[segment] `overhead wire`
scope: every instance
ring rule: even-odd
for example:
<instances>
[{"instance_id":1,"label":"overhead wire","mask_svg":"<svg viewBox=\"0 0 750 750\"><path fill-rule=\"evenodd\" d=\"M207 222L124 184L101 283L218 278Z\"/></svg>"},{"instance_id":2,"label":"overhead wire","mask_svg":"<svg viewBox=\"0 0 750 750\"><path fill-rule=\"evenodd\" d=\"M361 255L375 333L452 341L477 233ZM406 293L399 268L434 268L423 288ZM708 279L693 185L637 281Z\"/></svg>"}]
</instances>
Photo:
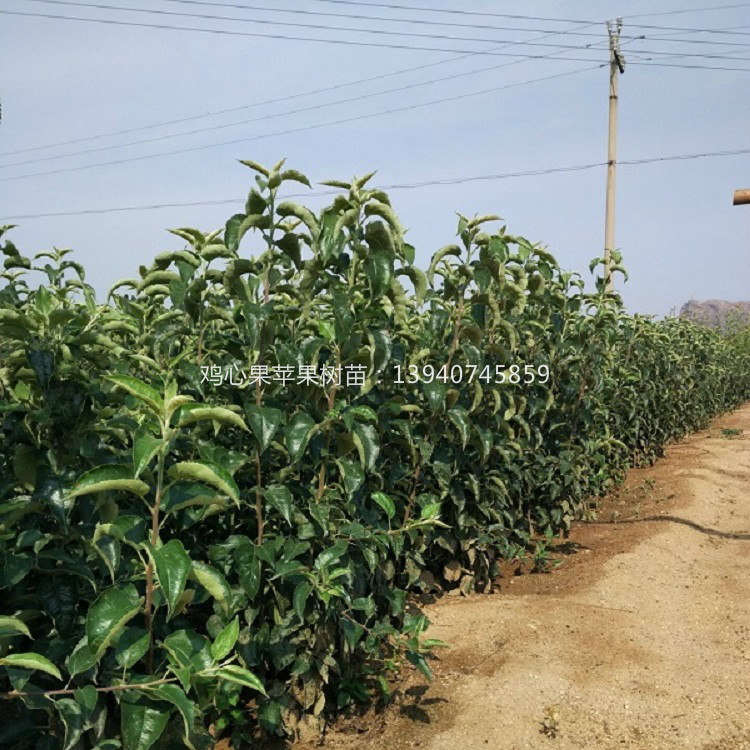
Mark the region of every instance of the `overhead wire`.
<instances>
[{"instance_id":1,"label":"overhead wire","mask_svg":"<svg viewBox=\"0 0 750 750\"><path fill-rule=\"evenodd\" d=\"M526 14L513 14L483 11L470 11L463 9L430 7L405 5L393 3L383 3L367 2L363 0L314 0L318 2L339 5L350 5L433 13L441 13L454 15L502 18L509 18L517 20L526 20L575 23L585 23L582 19L577 19L543 16L534 16ZM746 4L734 4L730 6L726 5L697 9L683 9L678 12L698 12L746 7ZM661 26L648 25L649 28L658 28L676 30L684 30L695 31L695 29L687 29L683 27ZM666 16L679 11L665 12ZM635 16L623 16L623 19ZM642 23L638 26L645 27Z\"/></svg>"},{"instance_id":2,"label":"overhead wire","mask_svg":"<svg viewBox=\"0 0 750 750\"><path fill-rule=\"evenodd\" d=\"M590 163L511 172L438 179L415 182L386 184L379 187L385 190L404 190L440 186L445 186L482 181L493 181L523 177L541 176L560 173L582 171L607 166L607 162L599 161ZM75 216L121 212L153 210L167 208L175 208L224 205L243 202L239 198L173 203L150 204L134 206L119 206L94 209L28 214L7 215L6 220L27 220L45 218ZM709 152L687 153L617 161L618 166L637 166L655 163L723 157L750 154L750 149L745 148ZM288 195L284 198L317 197L339 194L341 190L325 190Z\"/></svg>"},{"instance_id":3,"label":"overhead wire","mask_svg":"<svg viewBox=\"0 0 750 750\"><path fill-rule=\"evenodd\" d=\"M267 105L279 103L298 98L326 93L340 89L393 77L455 62L477 56L478 52L469 52L453 57L399 69L356 80L340 83L307 91L209 112L125 129L48 144L0 153L0 157L20 154L32 151L63 146L105 138L202 119ZM571 29L548 32L534 39L542 39L551 36L559 36L575 33L580 29L595 25L599 22L591 22ZM508 67L526 61L516 60L509 63L504 63L496 67ZM550 53L551 57L557 53Z\"/></svg>"},{"instance_id":4,"label":"overhead wire","mask_svg":"<svg viewBox=\"0 0 750 750\"><path fill-rule=\"evenodd\" d=\"M439 83L506 67L516 63L505 63L453 74L383 90L371 92L329 102L318 103L278 113L274 113L200 128L130 141L123 143L84 149L67 153L18 161L0 165L1 169L84 155L178 138L252 123L326 108L413 89L432 84ZM549 57L559 53L549 53Z\"/></svg>"},{"instance_id":5,"label":"overhead wire","mask_svg":"<svg viewBox=\"0 0 750 750\"><path fill-rule=\"evenodd\" d=\"M580 45L567 45L553 44L528 40L489 39L481 37L460 36L444 34L432 34L407 31L396 31L383 29L342 27L320 24L218 15L205 13L187 13L160 9L138 8L78 0L26 0L50 5L144 14L181 18L248 23L278 27L287 27L307 29L313 29L317 31L339 31L380 36L389 36L457 42L467 42L521 46L542 47L552 46L573 50L580 49ZM729 59L717 54L701 53L690 53L686 56L718 59ZM649 51L648 54L657 54L685 56L676 52ZM524 55L506 52L504 56L524 57ZM577 58L559 58L575 60Z\"/></svg>"},{"instance_id":6,"label":"overhead wire","mask_svg":"<svg viewBox=\"0 0 750 750\"><path fill-rule=\"evenodd\" d=\"M140 21L106 18L87 18L48 13L32 13L2 9L0 14L112 25L214 34L230 36L239 36L311 42L325 44L405 50L427 52L468 53L492 56L507 56L528 59L545 59L545 55L527 55L516 53L493 52L492 50L474 50L440 47L414 46L410 45L336 38L336 39L278 34L260 32L187 26L178 26ZM732 68L716 66L699 66L693 65L689 67L719 70L735 70L744 71L744 68ZM562 57L557 59L588 62L589 58ZM41 2L68 2L68 0L33 0ZM356 31L358 30L333 27L337 31ZM497 43L497 40L480 40L488 44ZM169 13L165 11L149 11L144 12ZM121 9L113 6L106 6L110 9ZM80 6L85 3L71 3ZM365 33L379 33L370 30ZM130 7L122 10L131 11ZM195 16L195 14L178 14ZM224 19L228 20L243 20L241 19Z\"/></svg>"},{"instance_id":7,"label":"overhead wire","mask_svg":"<svg viewBox=\"0 0 750 750\"><path fill-rule=\"evenodd\" d=\"M321 128L363 120L378 116L413 110L437 104L451 102L498 91L585 72L600 68L599 64L588 67L523 81L505 84L476 91L468 92L423 102L415 103L373 113L361 114L326 122L312 124L280 131L260 134L216 143L206 144L168 151L122 158L113 160L0 178L0 182L5 182L90 169L103 166L109 166L198 151L224 146L245 143L266 138L316 130Z\"/></svg>"}]
</instances>

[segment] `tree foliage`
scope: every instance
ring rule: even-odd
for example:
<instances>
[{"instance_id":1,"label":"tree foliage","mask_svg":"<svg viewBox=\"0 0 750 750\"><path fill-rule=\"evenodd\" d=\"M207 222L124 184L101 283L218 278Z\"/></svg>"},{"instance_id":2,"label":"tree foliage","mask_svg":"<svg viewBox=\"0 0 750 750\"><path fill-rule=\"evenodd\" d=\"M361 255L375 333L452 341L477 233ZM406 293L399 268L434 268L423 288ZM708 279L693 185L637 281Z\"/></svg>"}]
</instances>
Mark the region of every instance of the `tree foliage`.
<instances>
[{"instance_id":1,"label":"tree foliage","mask_svg":"<svg viewBox=\"0 0 750 750\"><path fill-rule=\"evenodd\" d=\"M666 445L750 396L749 331L715 332L685 321L629 315L599 277L590 293L579 276L562 270L548 251L498 227L498 217L459 218L457 242L436 252L426 273L419 269L387 194L367 186L369 177L334 184L342 191L320 214L278 197L286 181L310 184L294 170L242 162L257 173L243 213L232 216L221 231L174 228L176 250L160 254L98 303L81 267L58 249L28 259L5 237L0 312L0 682L15 719L0 726L0 745L51 748L209 747L222 735L241 743L258 731L291 734L303 715L318 717L388 688L388 675L407 661L430 677L429 652L440 643L425 637L426 618L406 612L406 594L429 586L428 573L461 590L490 590L500 559L524 555L540 536L557 534L619 480L628 466L652 461ZM549 367L547 382L401 381L395 373L426 367ZM247 380L217 384L205 372L229 375L303 366L362 369L363 385Z\"/></svg>"}]
</instances>

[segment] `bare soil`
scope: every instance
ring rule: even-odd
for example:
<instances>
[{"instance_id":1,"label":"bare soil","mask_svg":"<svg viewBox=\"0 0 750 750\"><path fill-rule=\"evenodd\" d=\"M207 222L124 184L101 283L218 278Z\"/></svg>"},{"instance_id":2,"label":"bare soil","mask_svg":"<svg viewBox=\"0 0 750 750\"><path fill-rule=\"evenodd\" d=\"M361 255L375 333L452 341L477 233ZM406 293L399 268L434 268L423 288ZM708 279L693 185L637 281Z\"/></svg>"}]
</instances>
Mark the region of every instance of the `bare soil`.
<instances>
[{"instance_id":1,"label":"bare soil","mask_svg":"<svg viewBox=\"0 0 750 750\"><path fill-rule=\"evenodd\" d=\"M624 488L600 505L598 518L615 524L576 524L568 540L558 542L555 556L564 563L552 573L516 576L509 570L498 593L466 597L446 596L423 608L432 623L429 634L452 644L433 661L435 681L429 686L408 672L391 706L359 716L344 717L324 738L325 750L454 750L570 750L649 749L750 750L750 540L715 536L710 530L746 534L750 529L750 403L714 421L710 428L671 446L653 467L630 471ZM700 524L703 530L666 520L618 524L618 520L666 514Z\"/></svg>"}]
</instances>

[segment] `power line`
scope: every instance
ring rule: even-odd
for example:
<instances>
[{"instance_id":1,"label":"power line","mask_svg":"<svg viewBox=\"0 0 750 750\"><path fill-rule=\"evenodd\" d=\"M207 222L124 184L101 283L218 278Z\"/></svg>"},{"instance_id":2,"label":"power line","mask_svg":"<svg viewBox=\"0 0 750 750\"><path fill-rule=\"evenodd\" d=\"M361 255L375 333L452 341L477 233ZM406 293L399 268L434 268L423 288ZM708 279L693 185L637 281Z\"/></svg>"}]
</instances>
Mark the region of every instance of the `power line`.
<instances>
[{"instance_id":1,"label":"power line","mask_svg":"<svg viewBox=\"0 0 750 750\"><path fill-rule=\"evenodd\" d=\"M411 24L421 26L447 26L459 28L481 29L488 31L513 31L525 33L544 33L550 35L565 33L572 33L577 36L587 36L600 38L601 34L592 32L573 32L569 30L528 28L515 26L506 26L490 25L486 23L462 23L454 21L442 21L430 19L422 19L404 18L389 16L375 16L358 13L347 13L316 11L305 9L260 6L234 2L208 2L204 0L162 0L166 2L175 3L183 5L194 5L215 8L227 8L286 14L384 22L388 23ZM703 44L742 45L742 42L713 42L709 40L686 40L689 42ZM601 22L586 22L585 26L595 25ZM47 0L33 0L41 3ZM130 10L140 10L134 8Z\"/></svg>"},{"instance_id":2,"label":"power line","mask_svg":"<svg viewBox=\"0 0 750 750\"><path fill-rule=\"evenodd\" d=\"M417 182L388 184L380 187L385 190L417 189L426 187L455 185L481 181L492 181L523 177L540 176L559 173L583 171L606 166L607 162L591 163L522 171L430 180ZM215 200L178 203L169 203L113 207L97 209L30 214L7 215L6 220L20 220L87 215L175 208L223 205L241 203L242 199L232 198ZM618 166L637 166L654 163L712 158L748 154L749 148L708 152L671 155L618 161ZM284 198L317 197L339 194L340 190L326 190L289 195Z\"/></svg>"},{"instance_id":3,"label":"power line","mask_svg":"<svg viewBox=\"0 0 750 750\"><path fill-rule=\"evenodd\" d=\"M510 63L505 63L417 82L379 91L362 94L333 101L318 103L281 112L220 124L212 125L185 131L129 141L124 143L94 147L57 155L34 158L0 165L0 169L32 164L84 155L161 141L229 128L301 113L314 111L334 106L356 102L379 96L406 91L428 85L435 84L510 66L523 61L517 61ZM554 52L547 55L550 57L560 53ZM635 50L641 54L646 51Z\"/></svg>"},{"instance_id":4,"label":"power line","mask_svg":"<svg viewBox=\"0 0 750 750\"><path fill-rule=\"evenodd\" d=\"M747 4L743 3L738 4L734 4L718 6L711 6L699 8L681 9L666 11L637 14L632 14L625 17L630 19L657 16L672 15L697 12L713 11L740 8L745 8Z\"/></svg>"},{"instance_id":5,"label":"power line","mask_svg":"<svg viewBox=\"0 0 750 750\"><path fill-rule=\"evenodd\" d=\"M335 125L364 120L373 117L413 110L437 104L450 102L497 91L549 80L597 69L601 66L597 65L529 80L502 85L485 89L403 106L368 114L363 114L326 122L294 128L211 144L207 144L151 154L128 157L120 159L15 176L0 178L0 182L4 182L41 176L85 170L102 166L111 166L126 163L203 150L223 146L249 142L269 137L299 133Z\"/></svg>"},{"instance_id":6,"label":"power line","mask_svg":"<svg viewBox=\"0 0 750 750\"><path fill-rule=\"evenodd\" d=\"M311 24L263 19L242 18L207 14L186 13L154 9L136 9L128 7L82 2L75 0L28 0L32 2L134 13L142 13L162 16L249 23L326 31L345 32L424 39L435 39L452 42L472 42L476 43L525 45L547 47L551 46L564 47L566 45L555 45L513 40L455 36L443 34L429 34L414 32L391 31L382 29L341 27L322 24ZM533 59L534 55L525 55L521 53L504 53L476 50L463 50L429 47L419 47L343 39L328 39L301 37L293 37L255 32L240 32L214 29L138 23L137 25L174 30L193 31L273 38L289 39L327 43L382 47L400 49L447 52L467 52ZM119 19L95 19L48 14L33 14L45 17L68 20L103 22L119 25L132 25L136 23ZM580 46L569 45L569 49L579 49ZM574 60L579 58L566 58Z\"/></svg>"},{"instance_id":7,"label":"power line","mask_svg":"<svg viewBox=\"0 0 750 750\"><path fill-rule=\"evenodd\" d=\"M0 10L0 14L104 24L110 25L216 34L228 36L239 36L311 42L329 44L429 52L467 53L494 56L507 56L528 59L546 59L545 55L525 55L518 53L493 52L492 50L473 50L437 47L417 46L379 42L371 42L348 39L336 39L285 35L268 33L169 25L116 19L86 18L47 13L32 13L17 11ZM689 67L719 70L746 70L743 68L733 68L709 66L689 66ZM561 57L560 60L581 61L589 61L591 58ZM343 29L339 27L330 27L337 31L358 31L353 29ZM63 2L68 0L33 0L43 2ZM480 40L486 43L495 43L495 40ZM149 12L168 13L165 11L143 11ZM115 6L105 6L113 10ZM373 30L366 33L378 33ZM79 5L84 3L69 3ZM243 20L241 19L225 19L229 20ZM447 37L451 39L458 39L454 37Z\"/></svg>"},{"instance_id":8,"label":"power line","mask_svg":"<svg viewBox=\"0 0 750 750\"><path fill-rule=\"evenodd\" d=\"M523 20L578 23L584 23L584 21L577 19L542 16L535 16L520 14L512 14L492 12L469 11L465 10L403 5L402 4L366 2L362 0L315 0L320 2L338 5L351 5L413 11L420 12L449 14L453 15L504 18ZM680 12L693 12L745 7L745 4L735 4L730 6L728 5L697 9L664 12L664 16ZM651 28L676 29L679 27L657 26L651 26ZM642 16L623 16L624 19ZM679 30L696 30L680 28Z\"/></svg>"},{"instance_id":9,"label":"power line","mask_svg":"<svg viewBox=\"0 0 750 750\"><path fill-rule=\"evenodd\" d=\"M241 17L201 13L188 13L156 9L146 9L73 0L27 0L31 2L132 13L141 13L162 16L193 19L236 22L327 31L348 32L381 36L389 36L457 42L467 42L538 47L555 47L574 50L581 49L581 45L569 45L553 44L528 40L489 39L481 37L458 36L445 34L435 34L367 28L340 27L327 25ZM647 54L661 54L670 56L711 58L716 59L730 59L717 54L693 53L683 54L674 52L651 51ZM494 52L496 54L513 57L528 57L522 54ZM166 1L186 2L186 0L168 0ZM568 57L561 59L582 60Z\"/></svg>"},{"instance_id":10,"label":"power line","mask_svg":"<svg viewBox=\"0 0 750 750\"><path fill-rule=\"evenodd\" d=\"M73 17L60 14L42 13L33 13L18 11L10 11L2 9L0 14L37 18L43 18L131 27L194 32L232 36L238 36L312 42L337 45L380 48L430 52L467 53L483 55L499 56L509 56L530 59L543 58L542 54L538 56L495 52L488 50L472 50L437 47L416 46L345 39L336 39L285 35L224 29L212 29L200 27L177 26L162 24L114 19ZM336 27L335 31L355 31ZM494 43L493 40L482 40L488 43ZM577 60L577 58L560 58L564 59Z\"/></svg>"},{"instance_id":11,"label":"power line","mask_svg":"<svg viewBox=\"0 0 750 750\"><path fill-rule=\"evenodd\" d=\"M360 79L311 90L304 92L219 110L212 112L144 125L76 139L0 153L0 156L8 156L38 150L63 146L131 133L230 113L260 106L284 102L297 98L331 92L339 89L362 84L442 65L476 56L478 52L471 52L453 57L409 67ZM553 31L533 39L537 40L549 37L566 35L596 24L592 22L566 30ZM523 60L518 60L508 63L504 63L497 67L504 67L526 62ZM551 56L558 53L550 53Z\"/></svg>"},{"instance_id":12,"label":"power line","mask_svg":"<svg viewBox=\"0 0 750 750\"><path fill-rule=\"evenodd\" d=\"M506 63L440 77L373 92L358 95L329 102L318 103L281 112L219 124L207 126L186 131L130 141L119 144L102 146L71 152L65 154L41 157L0 165L0 169L8 168L83 155L138 145L156 142L234 127L286 116L323 109L333 106L351 103L389 94L410 90L424 86L439 83L506 67L523 61L516 61L516 63Z\"/></svg>"},{"instance_id":13,"label":"power line","mask_svg":"<svg viewBox=\"0 0 750 750\"><path fill-rule=\"evenodd\" d=\"M467 53L455 57L401 69L391 72L299 93L195 115L78 138L0 153L0 157L16 155L29 152L93 141L98 139L112 137L221 115L261 106L284 102L297 98L326 93L340 89L438 66L475 56L478 53ZM579 30L598 24L598 22L590 22L572 29L549 31L543 35L527 41L537 41L551 36L576 35L588 35L600 38L601 34L588 34ZM705 40L677 40L661 37L666 41L745 46L737 42L712 42ZM523 61L517 61L474 71L481 72L495 68L505 67ZM631 42L642 37L622 37ZM120 144L111 147L116 148L130 144ZM516 41L505 46L515 46ZM55 159L76 154L66 154ZM424 85L433 82L428 80ZM1 166L14 166L12 164Z\"/></svg>"}]
</instances>

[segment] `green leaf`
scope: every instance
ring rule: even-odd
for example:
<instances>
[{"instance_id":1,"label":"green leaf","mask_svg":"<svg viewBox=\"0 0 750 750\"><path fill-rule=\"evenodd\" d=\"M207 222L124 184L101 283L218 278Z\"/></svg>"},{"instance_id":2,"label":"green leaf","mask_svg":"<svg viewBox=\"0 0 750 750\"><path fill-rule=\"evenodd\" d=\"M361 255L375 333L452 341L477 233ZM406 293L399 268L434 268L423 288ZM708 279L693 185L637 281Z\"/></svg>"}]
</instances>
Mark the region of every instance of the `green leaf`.
<instances>
[{"instance_id":1,"label":"green leaf","mask_svg":"<svg viewBox=\"0 0 750 750\"><path fill-rule=\"evenodd\" d=\"M423 382L424 393L433 412L440 412L444 410L446 393L449 387L446 384L434 380L431 382Z\"/></svg>"},{"instance_id":2,"label":"green leaf","mask_svg":"<svg viewBox=\"0 0 750 750\"><path fill-rule=\"evenodd\" d=\"M303 174L296 170L292 169L288 169L280 174L280 178L281 182L290 180L298 182L308 187L312 187L307 177Z\"/></svg>"},{"instance_id":3,"label":"green leaf","mask_svg":"<svg viewBox=\"0 0 750 750\"><path fill-rule=\"evenodd\" d=\"M134 585L129 584L123 587L111 588L101 594L90 607L86 617L86 633L89 646L98 658L131 619L137 615L141 610L142 601Z\"/></svg>"},{"instance_id":4,"label":"green leaf","mask_svg":"<svg viewBox=\"0 0 750 750\"><path fill-rule=\"evenodd\" d=\"M305 580L297 585L293 594L293 603L294 609L301 623L305 623L304 612L306 602L312 590L312 585Z\"/></svg>"},{"instance_id":5,"label":"green leaf","mask_svg":"<svg viewBox=\"0 0 750 750\"><path fill-rule=\"evenodd\" d=\"M222 407L217 407L205 406L198 404L190 404L182 407L179 411L179 419L178 426L183 427L192 424L201 420L213 420L225 424L233 425L245 431L249 431L247 426L242 418L234 412L229 409Z\"/></svg>"},{"instance_id":6,"label":"green leaf","mask_svg":"<svg viewBox=\"0 0 750 750\"><path fill-rule=\"evenodd\" d=\"M261 561L255 553L255 548L250 542L246 542L237 546L234 551L235 563L240 583L251 600L256 596L260 588L261 578Z\"/></svg>"},{"instance_id":7,"label":"green leaf","mask_svg":"<svg viewBox=\"0 0 750 750\"><path fill-rule=\"evenodd\" d=\"M420 518L422 520L430 520L438 517L440 513L441 509L441 503L431 503L424 506L421 511Z\"/></svg>"},{"instance_id":8,"label":"green leaf","mask_svg":"<svg viewBox=\"0 0 750 750\"><path fill-rule=\"evenodd\" d=\"M133 439L133 459L134 475L136 478L145 470L160 448L163 444L163 440L154 437L146 427L143 425L136 430Z\"/></svg>"},{"instance_id":9,"label":"green leaf","mask_svg":"<svg viewBox=\"0 0 750 750\"><path fill-rule=\"evenodd\" d=\"M264 490L264 496L267 502L279 511L286 521L291 525L292 521L292 516L293 500L291 492L285 487L281 485L271 485Z\"/></svg>"},{"instance_id":10,"label":"green leaf","mask_svg":"<svg viewBox=\"0 0 750 750\"><path fill-rule=\"evenodd\" d=\"M268 169L261 165L257 162L250 160L239 160L241 164L242 164L258 172L264 176L269 177L270 173Z\"/></svg>"},{"instance_id":11,"label":"green leaf","mask_svg":"<svg viewBox=\"0 0 750 750\"><path fill-rule=\"evenodd\" d=\"M333 323L329 321L321 320L318 322L319 332L322 337L329 342L334 342L336 338L335 327Z\"/></svg>"},{"instance_id":12,"label":"green leaf","mask_svg":"<svg viewBox=\"0 0 750 750\"><path fill-rule=\"evenodd\" d=\"M11 653L0 659L0 665L4 665L10 667L42 671L55 677L59 680L63 679L57 667L45 657L33 652L25 652L23 653Z\"/></svg>"},{"instance_id":13,"label":"green leaf","mask_svg":"<svg viewBox=\"0 0 750 750\"><path fill-rule=\"evenodd\" d=\"M212 567L204 563L197 561L193 561L192 566L191 577L203 586L209 593L220 605L227 615L229 611L229 602L231 598L231 591L226 580L222 574Z\"/></svg>"},{"instance_id":14,"label":"green leaf","mask_svg":"<svg viewBox=\"0 0 750 750\"><path fill-rule=\"evenodd\" d=\"M215 661L220 661L226 657L233 649L239 636L239 620L236 616L219 634L211 646L211 655Z\"/></svg>"},{"instance_id":15,"label":"green leaf","mask_svg":"<svg viewBox=\"0 0 750 750\"><path fill-rule=\"evenodd\" d=\"M357 644L364 634L364 629L360 624L349 621L351 620L342 619L339 621L340 626L344 633L346 641L349 647L350 651L353 651Z\"/></svg>"},{"instance_id":16,"label":"green leaf","mask_svg":"<svg viewBox=\"0 0 750 750\"><path fill-rule=\"evenodd\" d=\"M258 710L258 718L262 728L271 735L276 734L281 724L281 708L280 703L276 700L269 700L261 705Z\"/></svg>"},{"instance_id":17,"label":"green leaf","mask_svg":"<svg viewBox=\"0 0 750 750\"><path fill-rule=\"evenodd\" d=\"M78 742L82 736L84 725L83 709L73 698L63 698L53 702L55 707L62 722L65 729L65 734L63 744L63 750L71 750Z\"/></svg>"},{"instance_id":18,"label":"green leaf","mask_svg":"<svg viewBox=\"0 0 750 750\"><path fill-rule=\"evenodd\" d=\"M228 665L219 669L212 671L212 674L214 674L222 679L252 688L265 696L267 693L261 681L250 671L237 665Z\"/></svg>"},{"instance_id":19,"label":"green leaf","mask_svg":"<svg viewBox=\"0 0 750 750\"><path fill-rule=\"evenodd\" d=\"M387 292L394 276L393 263L393 258L385 252L379 251L370 255L366 260L364 264L363 269L369 280L373 297L377 299Z\"/></svg>"},{"instance_id":20,"label":"green leaf","mask_svg":"<svg viewBox=\"0 0 750 750\"><path fill-rule=\"evenodd\" d=\"M458 430L462 443L462 447L465 448L470 436L470 422L466 410L460 407L456 407L448 411L447 415Z\"/></svg>"},{"instance_id":21,"label":"green leaf","mask_svg":"<svg viewBox=\"0 0 750 750\"><path fill-rule=\"evenodd\" d=\"M266 450L282 420L283 416L282 412L278 409L267 407L260 407L251 403L246 403L245 410L250 426L262 452Z\"/></svg>"},{"instance_id":22,"label":"green leaf","mask_svg":"<svg viewBox=\"0 0 750 750\"><path fill-rule=\"evenodd\" d=\"M153 388L142 381L134 377L125 375L116 375L106 378L115 385L121 388L148 406L158 417L162 414L164 406L163 400L160 394Z\"/></svg>"},{"instance_id":23,"label":"green leaf","mask_svg":"<svg viewBox=\"0 0 750 750\"><path fill-rule=\"evenodd\" d=\"M231 475L222 467L217 464L206 462L182 462L173 465L168 471L168 476L173 480L193 481L209 485L226 494L239 506L239 490Z\"/></svg>"},{"instance_id":24,"label":"green leaf","mask_svg":"<svg viewBox=\"0 0 750 750\"><path fill-rule=\"evenodd\" d=\"M393 500L386 494L382 492L374 492L371 496L374 501L384 510L389 520L392 520L395 514L395 505Z\"/></svg>"},{"instance_id":25,"label":"green leaf","mask_svg":"<svg viewBox=\"0 0 750 750\"><path fill-rule=\"evenodd\" d=\"M291 417L286 426L285 431L285 442L291 458L292 462L296 462L300 460L306 448L315 424L311 416L303 411L298 411Z\"/></svg>"},{"instance_id":26,"label":"green leaf","mask_svg":"<svg viewBox=\"0 0 750 750\"><path fill-rule=\"evenodd\" d=\"M167 603L168 611L168 621L173 616L175 609L185 587L188 575L191 569L191 561L181 541L177 539L172 539L161 547L151 552L155 565L157 578Z\"/></svg>"},{"instance_id":27,"label":"green leaf","mask_svg":"<svg viewBox=\"0 0 750 750\"><path fill-rule=\"evenodd\" d=\"M408 266L397 271L395 276L403 275L407 276L411 281L414 287L415 293L415 298L417 305L421 305L425 298L428 290L427 277L420 269L415 266Z\"/></svg>"},{"instance_id":28,"label":"green leaf","mask_svg":"<svg viewBox=\"0 0 750 750\"><path fill-rule=\"evenodd\" d=\"M344 487L349 495L353 495L362 485L365 479L365 475L360 465L352 460L342 458L336 461L341 471L344 482Z\"/></svg>"},{"instance_id":29,"label":"green leaf","mask_svg":"<svg viewBox=\"0 0 750 750\"><path fill-rule=\"evenodd\" d=\"M142 628L126 626L123 630L115 646L114 653L117 663L124 669L129 669L139 661L146 654L149 644L149 636L148 631Z\"/></svg>"},{"instance_id":30,"label":"green leaf","mask_svg":"<svg viewBox=\"0 0 750 750\"><path fill-rule=\"evenodd\" d=\"M461 251L457 245L453 244L443 247L434 254L431 261L427 274L427 279L430 285L434 285L434 275L438 265L441 260L448 256L460 257Z\"/></svg>"},{"instance_id":31,"label":"green leaf","mask_svg":"<svg viewBox=\"0 0 750 750\"><path fill-rule=\"evenodd\" d=\"M143 701L136 703L127 702L123 701L121 705L121 730L124 750L149 750L162 734L170 718L170 713L157 706Z\"/></svg>"},{"instance_id":32,"label":"green leaf","mask_svg":"<svg viewBox=\"0 0 750 750\"><path fill-rule=\"evenodd\" d=\"M20 633L25 635L31 638L31 634L26 624L18 618L6 616L0 616L0 637L15 633Z\"/></svg>"},{"instance_id":33,"label":"green leaf","mask_svg":"<svg viewBox=\"0 0 750 750\"><path fill-rule=\"evenodd\" d=\"M83 474L72 487L65 499L71 499L82 495L105 491L127 491L142 497L149 489L149 485L134 477L132 468L126 465L112 464L104 464Z\"/></svg>"},{"instance_id":34,"label":"green leaf","mask_svg":"<svg viewBox=\"0 0 750 750\"><path fill-rule=\"evenodd\" d=\"M184 726L184 737L188 739L192 732L195 719L195 710L192 702L180 688L174 684L163 684L156 687L152 692L160 699L168 702L176 707L182 717Z\"/></svg>"},{"instance_id":35,"label":"green leaf","mask_svg":"<svg viewBox=\"0 0 750 750\"><path fill-rule=\"evenodd\" d=\"M352 438L359 453L361 465L366 472L372 471L379 452L379 446L376 431L372 425L359 423L355 423L352 434Z\"/></svg>"},{"instance_id":36,"label":"green leaf","mask_svg":"<svg viewBox=\"0 0 750 750\"><path fill-rule=\"evenodd\" d=\"M81 709L84 723L89 722L97 706L99 693L93 685L88 684L80 688L75 689L73 695L76 702Z\"/></svg>"},{"instance_id":37,"label":"green leaf","mask_svg":"<svg viewBox=\"0 0 750 750\"><path fill-rule=\"evenodd\" d=\"M72 678L73 677L86 671L95 665L97 661L96 655L88 645L88 641L85 635L71 653L67 661L66 667Z\"/></svg>"},{"instance_id":38,"label":"green leaf","mask_svg":"<svg viewBox=\"0 0 750 750\"><path fill-rule=\"evenodd\" d=\"M416 652L407 652L407 660L412 663L430 682L433 680L433 674L423 655Z\"/></svg>"}]
</instances>

